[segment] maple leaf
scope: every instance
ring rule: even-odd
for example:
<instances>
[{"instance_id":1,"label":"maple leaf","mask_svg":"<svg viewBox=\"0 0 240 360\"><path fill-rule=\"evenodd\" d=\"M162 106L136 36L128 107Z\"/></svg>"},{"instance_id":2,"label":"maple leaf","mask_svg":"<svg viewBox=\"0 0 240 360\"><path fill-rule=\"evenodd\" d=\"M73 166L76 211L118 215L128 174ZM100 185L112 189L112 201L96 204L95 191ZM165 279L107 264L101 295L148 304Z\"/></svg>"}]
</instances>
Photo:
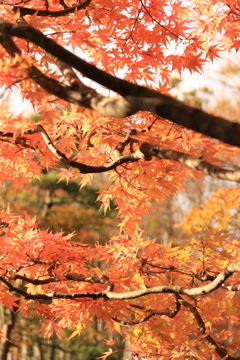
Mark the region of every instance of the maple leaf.
<instances>
[{"instance_id":1,"label":"maple leaf","mask_svg":"<svg viewBox=\"0 0 240 360\"><path fill-rule=\"evenodd\" d=\"M83 328L83 324L82 323L78 323L76 327L76 330L72 333L68 339L69 340L76 336L77 335L78 335L82 332Z\"/></svg>"},{"instance_id":2,"label":"maple leaf","mask_svg":"<svg viewBox=\"0 0 240 360\"><path fill-rule=\"evenodd\" d=\"M59 168L60 172L55 175L59 177L58 184L61 181L65 180L68 185L69 180L73 177L73 175L71 171L66 169L67 168Z\"/></svg>"},{"instance_id":3,"label":"maple leaf","mask_svg":"<svg viewBox=\"0 0 240 360\"><path fill-rule=\"evenodd\" d=\"M240 40L236 40L235 42L234 40L231 46L231 48L236 50L236 52L238 52L240 45Z\"/></svg>"},{"instance_id":4,"label":"maple leaf","mask_svg":"<svg viewBox=\"0 0 240 360\"><path fill-rule=\"evenodd\" d=\"M115 340L113 338L112 340L104 339L103 341L106 345L110 346L115 344Z\"/></svg>"},{"instance_id":5,"label":"maple leaf","mask_svg":"<svg viewBox=\"0 0 240 360\"><path fill-rule=\"evenodd\" d=\"M60 337L60 334L62 330L62 327L57 324L54 320L45 320L46 324L46 325L43 326L41 330L43 331L45 336L49 339L54 332Z\"/></svg>"},{"instance_id":6,"label":"maple leaf","mask_svg":"<svg viewBox=\"0 0 240 360\"><path fill-rule=\"evenodd\" d=\"M2 339L11 343L13 342L11 341L5 336L3 332L0 332L0 338L2 338Z\"/></svg>"},{"instance_id":7,"label":"maple leaf","mask_svg":"<svg viewBox=\"0 0 240 360\"><path fill-rule=\"evenodd\" d=\"M104 352L102 356L98 357L97 358L97 359L101 359L104 360L113 353L113 350L110 348L108 348L108 351Z\"/></svg>"},{"instance_id":8,"label":"maple leaf","mask_svg":"<svg viewBox=\"0 0 240 360\"><path fill-rule=\"evenodd\" d=\"M206 62L205 60L200 57L202 57L202 53L195 55L194 53L190 53L185 57L185 61L184 63L185 67L192 73L195 71L201 73L202 71L202 67L205 63Z\"/></svg>"},{"instance_id":9,"label":"maple leaf","mask_svg":"<svg viewBox=\"0 0 240 360\"><path fill-rule=\"evenodd\" d=\"M168 87L166 82L162 84L160 83L159 82L158 89L159 91L163 93L169 94L169 92L171 89L169 86Z\"/></svg>"},{"instance_id":10,"label":"maple leaf","mask_svg":"<svg viewBox=\"0 0 240 360\"><path fill-rule=\"evenodd\" d=\"M30 218L28 214L25 211L25 223L27 228L29 229L33 227L35 227L40 223L36 223L36 216L35 216L32 218Z\"/></svg>"},{"instance_id":11,"label":"maple leaf","mask_svg":"<svg viewBox=\"0 0 240 360\"><path fill-rule=\"evenodd\" d=\"M0 291L0 303L5 306L8 307L12 312L15 307L15 310L19 306L16 301L20 300L19 299L19 298L14 297L6 293L1 293Z\"/></svg>"},{"instance_id":12,"label":"maple leaf","mask_svg":"<svg viewBox=\"0 0 240 360\"><path fill-rule=\"evenodd\" d=\"M45 29L47 25L47 19L43 17L43 18L38 16L38 12L37 12L31 16L29 25L30 25L36 28L41 29Z\"/></svg>"},{"instance_id":13,"label":"maple leaf","mask_svg":"<svg viewBox=\"0 0 240 360\"><path fill-rule=\"evenodd\" d=\"M222 58L219 56L219 52L223 51L222 50L222 48L219 48L218 45L214 45L210 46L206 54L206 58L208 58L213 62L214 59L217 58Z\"/></svg>"}]
</instances>

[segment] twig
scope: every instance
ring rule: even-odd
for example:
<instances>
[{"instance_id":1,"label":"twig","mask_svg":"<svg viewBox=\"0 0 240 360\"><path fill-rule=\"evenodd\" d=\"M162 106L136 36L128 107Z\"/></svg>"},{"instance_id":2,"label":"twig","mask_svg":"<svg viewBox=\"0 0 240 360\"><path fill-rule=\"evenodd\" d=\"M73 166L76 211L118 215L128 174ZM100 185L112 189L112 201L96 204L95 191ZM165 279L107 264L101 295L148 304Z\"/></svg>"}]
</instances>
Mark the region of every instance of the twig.
<instances>
[{"instance_id":1,"label":"twig","mask_svg":"<svg viewBox=\"0 0 240 360\"><path fill-rule=\"evenodd\" d=\"M179 297L179 302L185 307L189 310L190 310L194 317L197 323L200 334L205 336L204 338L208 343L216 352L222 359L227 360L235 360L240 359L239 357L234 357L228 354L228 353L225 347L221 346L218 342L214 340L212 336L207 333L205 324L200 314L195 306L183 299L184 298Z\"/></svg>"}]
</instances>

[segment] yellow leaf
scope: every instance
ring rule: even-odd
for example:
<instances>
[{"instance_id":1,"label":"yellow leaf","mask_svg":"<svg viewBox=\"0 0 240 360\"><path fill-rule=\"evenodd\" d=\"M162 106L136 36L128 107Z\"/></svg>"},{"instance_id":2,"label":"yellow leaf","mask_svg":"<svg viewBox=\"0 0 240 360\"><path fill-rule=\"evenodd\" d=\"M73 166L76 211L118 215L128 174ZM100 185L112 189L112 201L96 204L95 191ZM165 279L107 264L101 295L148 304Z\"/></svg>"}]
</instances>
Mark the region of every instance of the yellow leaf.
<instances>
[{"instance_id":1,"label":"yellow leaf","mask_svg":"<svg viewBox=\"0 0 240 360\"><path fill-rule=\"evenodd\" d=\"M76 330L72 333L68 339L69 340L77 335L79 335L81 332L83 328L83 326L80 322L76 327Z\"/></svg>"}]
</instances>

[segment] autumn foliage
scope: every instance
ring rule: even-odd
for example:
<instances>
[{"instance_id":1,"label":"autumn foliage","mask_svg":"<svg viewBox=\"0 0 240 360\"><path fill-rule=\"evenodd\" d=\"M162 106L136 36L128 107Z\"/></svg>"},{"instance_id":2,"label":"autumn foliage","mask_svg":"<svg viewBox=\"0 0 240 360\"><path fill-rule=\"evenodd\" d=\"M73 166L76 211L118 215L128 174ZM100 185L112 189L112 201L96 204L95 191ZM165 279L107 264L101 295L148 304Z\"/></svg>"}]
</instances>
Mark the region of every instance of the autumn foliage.
<instances>
[{"instance_id":1,"label":"autumn foliage","mask_svg":"<svg viewBox=\"0 0 240 360\"><path fill-rule=\"evenodd\" d=\"M129 341L133 359L239 359L239 299L240 247L236 229L240 225L239 206L240 194L236 184L240 182L239 158L240 136L240 124L223 118L220 111L215 115L180 102L169 95L171 79L177 71L201 72L205 63L216 60L232 49L238 51L240 44L239 33L240 1L192 0L186 1L150 0L127 0L123 1L101 0L72 1L68 0L22 1L0 1L1 16L0 25L1 54L0 63L0 84L2 88L2 104L0 110L0 180L3 188L8 184L18 194L31 182L41 178L42 173L52 172L61 181L78 183L80 190L91 183L95 173L105 173L109 186L98 191L98 200L106 213L111 207L117 210L118 230L108 241L89 241L73 227L68 234L60 228L53 232L49 228L43 229L35 216L27 213L14 213L8 204L0 210L0 304L13 312L17 311L27 316L31 310L43 325L41 330L48 339L55 333L61 338L64 329L71 329L70 339L84 331L94 319L101 320L110 332L116 331ZM194 208L180 225L184 232L184 241L176 243L173 238L167 245L145 236L141 226L143 216L147 217L156 205L183 190L187 178L202 179L205 175L232 182L233 186L219 188L201 209ZM15 90L20 89L21 100L29 100L34 116L16 115L13 109L19 101ZM103 359L119 351L113 340L107 339ZM66 205L58 215L63 216L70 210ZM0 331L2 343L7 343L6 334ZM15 95L8 98L9 90Z\"/></svg>"}]
</instances>

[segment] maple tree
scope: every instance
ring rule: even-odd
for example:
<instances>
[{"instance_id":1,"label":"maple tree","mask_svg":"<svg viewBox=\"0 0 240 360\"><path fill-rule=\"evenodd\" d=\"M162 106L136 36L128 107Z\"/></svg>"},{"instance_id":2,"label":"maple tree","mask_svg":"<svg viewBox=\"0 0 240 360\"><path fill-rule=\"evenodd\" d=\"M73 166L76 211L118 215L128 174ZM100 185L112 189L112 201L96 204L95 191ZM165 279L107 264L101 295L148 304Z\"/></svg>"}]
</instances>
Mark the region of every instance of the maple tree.
<instances>
[{"instance_id":1,"label":"maple tree","mask_svg":"<svg viewBox=\"0 0 240 360\"><path fill-rule=\"evenodd\" d=\"M65 233L60 229L56 232L41 228L35 216L14 214L8 206L1 210L0 265L0 301L3 306L27 315L31 309L43 324L42 331L49 338L54 332L60 337L63 329L71 329L70 339L82 332L95 316L111 330L122 332L122 326L126 326L124 337L130 341L131 350L136 358L173 359L239 359L239 340L225 344L221 341L231 336L229 328L216 333L217 325L227 319L235 324L239 324L239 242L228 236L228 230L220 223L238 216L233 204L239 203L238 191L230 189L223 195L229 198L229 214L219 215L220 228L216 229L210 221L199 222L200 216L194 212L196 223L187 223L191 233L189 240L175 246L170 242L165 246L145 237L140 225L143 214L147 216L155 201L160 202L184 188L184 183L188 177L200 178L205 174L220 179L240 182L240 171L236 167L239 155L240 137L240 124L180 102L168 94L172 74L187 69L191 72L200 71L205 63L219 58L224 51L239 48L239 1L196 0L182 1L152 0L118 1L87 0L78 3L69 0L21 1L0 1L2 18L0 22L1 57L0 62L0 85L6 89L20 88L22 100L28 99L40 120L13 115L3 102L0 109L1 124L0 139L0 177L2 184L10 182L15 191L22 191L23 186L50 169L54 169L61 180L77 182L81 188L90 183L94 173L107 173L111 184L99 192L98 199L106 212L113 201L118 211L119 232L104 245L97 242L93 246L73 237L75 232ZM102 355L103 359L118 351L113 340L105 340L109 349ZM232 167L226 167L226 158ZM0 333L4 341L6 334ZM214 205L209 213L214 213Z\"/></svg>"}]
</instances>

